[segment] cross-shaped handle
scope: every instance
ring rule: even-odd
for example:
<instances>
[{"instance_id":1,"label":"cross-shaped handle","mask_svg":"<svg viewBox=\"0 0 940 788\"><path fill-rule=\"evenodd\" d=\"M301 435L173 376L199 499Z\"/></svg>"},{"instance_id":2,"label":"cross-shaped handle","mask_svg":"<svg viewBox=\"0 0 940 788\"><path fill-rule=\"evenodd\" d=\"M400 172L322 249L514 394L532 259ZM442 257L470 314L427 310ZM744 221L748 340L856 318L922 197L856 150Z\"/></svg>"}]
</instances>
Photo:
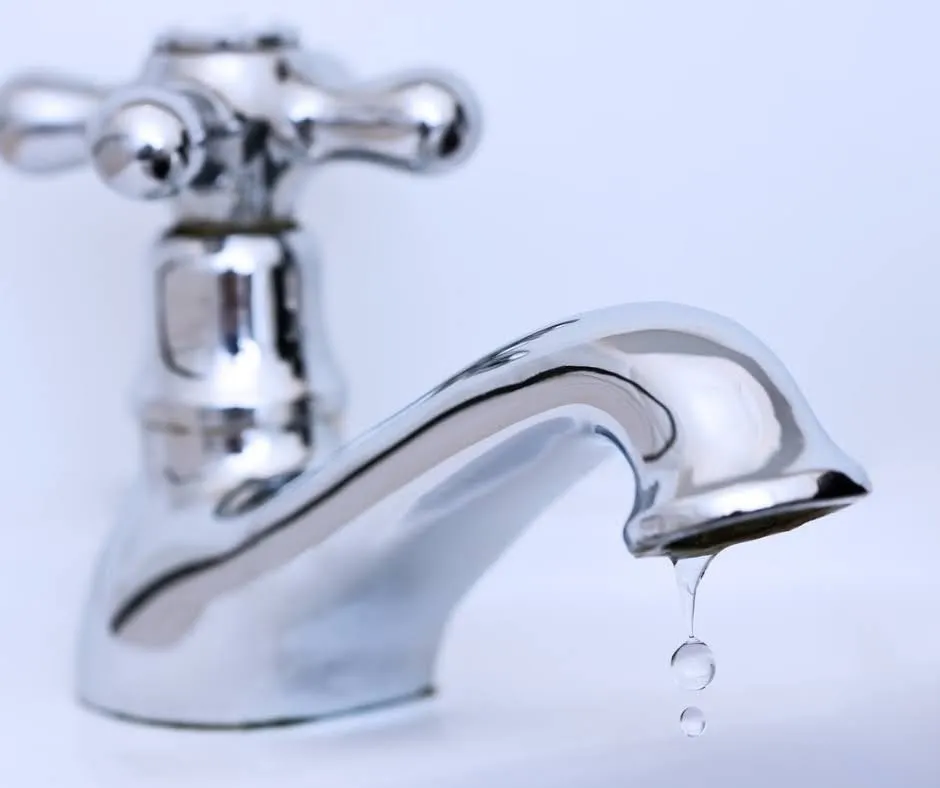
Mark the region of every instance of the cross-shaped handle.
<instances>
[{"instance_id":1,"label":"cross-shaped handle","mask_svg":"<svg viewBox=\"0 0 940 788\"><path fill-rule=\"evenodd\" d=\"M249 219L288 213L298 178L290 176L312 164L338 160L370 161L417 173L443 172L466 159L480 140L480 117L474 97L460 81L437 72L414 72L401 78L352 87L301 49L293 36L265 36L231 38L164 37L153 51L139 79L110 90L69 78L33 72L10 80L0 90L0 157L23 172L46 174L90 162L105 184L126 196L139 199L180 197L185 215L190 208L213 219Z\"/></svg>"}]
</instances>

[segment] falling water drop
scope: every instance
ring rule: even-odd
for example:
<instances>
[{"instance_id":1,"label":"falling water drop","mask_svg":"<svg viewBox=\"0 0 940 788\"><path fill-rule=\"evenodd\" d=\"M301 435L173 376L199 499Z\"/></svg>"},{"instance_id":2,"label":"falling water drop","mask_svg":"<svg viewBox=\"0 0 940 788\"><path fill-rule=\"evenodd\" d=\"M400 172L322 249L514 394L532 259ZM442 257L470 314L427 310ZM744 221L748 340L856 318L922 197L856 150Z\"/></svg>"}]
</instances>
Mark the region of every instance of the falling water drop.
<instances>
[{"instance_id":1,"label":"falling water drop","mask_svg":"<svg viewBox=\"0 0 940 788\"><path fill-rule=\"evenodd\" d=\"M691 637L674 652L671 661L671 666L678 685L685 690L698 691L702 690L710 684L715 675L716 667L713 653L707 644L697 638Z\"/></svg>"},{"instance_id":2,"label":"falling water drop","mask_svg":"<svg viewBox=\"0 0 940 788\"><path fill-rule=\"evenodd\" d=\"M683 733L689 737L698 737L705 731L706 725L706 720L703 712L697 707L691 706L684 709L680 715L680 723Z\"/></svg>"}]
</instances>

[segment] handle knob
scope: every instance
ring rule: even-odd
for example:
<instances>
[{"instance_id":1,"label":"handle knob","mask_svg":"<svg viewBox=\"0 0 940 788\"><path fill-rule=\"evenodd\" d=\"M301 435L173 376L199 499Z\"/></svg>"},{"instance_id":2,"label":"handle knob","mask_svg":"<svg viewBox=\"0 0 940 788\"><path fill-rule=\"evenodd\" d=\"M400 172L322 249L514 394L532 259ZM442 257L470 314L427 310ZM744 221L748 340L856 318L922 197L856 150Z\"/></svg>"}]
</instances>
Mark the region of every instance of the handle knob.
<instances>
[{"instance_id":1,"label":"handle knob","mask_svg":"<svg viewBox=\"0 0 940 788\"><path fill-rule=\"evenodd\" d=\"M105 100L88 135L92 165L103 182L119 193L129 198L147 200L173 196L194 183L206 165L209 133L206 111L209 102L201 101L195 94L148 86L143 88L119 90Z\"/></svg>"}]
</instances>

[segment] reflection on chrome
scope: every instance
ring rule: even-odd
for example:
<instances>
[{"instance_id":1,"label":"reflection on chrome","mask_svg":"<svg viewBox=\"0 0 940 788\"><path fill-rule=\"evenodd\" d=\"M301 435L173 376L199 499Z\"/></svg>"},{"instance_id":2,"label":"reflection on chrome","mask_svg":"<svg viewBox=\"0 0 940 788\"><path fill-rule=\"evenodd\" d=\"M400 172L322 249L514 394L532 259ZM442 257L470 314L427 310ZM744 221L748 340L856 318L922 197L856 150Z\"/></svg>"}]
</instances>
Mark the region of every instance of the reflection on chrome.
<instances>
[{"instance_id":1,"label":"reflection on chrome","mask_svg":"<svg viewBox=\"0 0 940 788\"><path fill-rule=\"evenodd\" d=\"M623 489L625 545L634 556L694 556L793 528L852 503L869 491L867 476L826 436L781 363L738 325L708 312L671 304L624 305L560 321L496 350L353 442L342 441L344 393L320 319L316 257L290 211L300 172L331 158L357 158L429 173L466 159L480 134L469 93L439 77L410 77L394 87L338 91L335 71L309 72L294 37L280 33L232 38L180 35L162 40L137 86L112 92L31 77L10 82L0 99L0 154L24 171L49 171L90 159L101 177L125 195L170 199L178 219L153 250L155 308L139 410L145 462L97 567L79 639L79 693L91 707L134 720L193 727L254 726L313 719L420 697L430 692L442 632L458 601L516 537L571 486L609 457L631 471L635 489Z\"/></svg>"}]
</instances>

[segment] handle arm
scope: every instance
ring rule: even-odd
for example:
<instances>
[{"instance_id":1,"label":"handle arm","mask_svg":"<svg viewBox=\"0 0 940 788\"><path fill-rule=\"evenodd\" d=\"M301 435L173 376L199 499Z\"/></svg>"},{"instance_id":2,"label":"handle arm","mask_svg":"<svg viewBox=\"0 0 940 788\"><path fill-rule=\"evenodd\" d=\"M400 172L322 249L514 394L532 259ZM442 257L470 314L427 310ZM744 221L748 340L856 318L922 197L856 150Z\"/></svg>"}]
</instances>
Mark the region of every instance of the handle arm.
<instances>
[{"instance_id":1,"label":"handle arm","mask_svg":"<svg viewBox=\"0 0 940 788\"><path fill-rule=\"evenodd\" d=\"M285 111L310 160L315 163L333 160L356 160L373 162L417 173L437 173L452 169L471 155L478 145L481 131L481 114L473 93L456 77L438 72L414 72L395 79L348 90L332 88L317 83L297 69L285 79Z\"/></svg>"},{"instance_id":2,"label":"handle arm","mask_svg":"<svg viewBox=\"0 0 940 788\"><path fill-rule=\"evenodd\" d=\"M22 172L40 174L64 171L87 163L89 158L86 137L89 124L97 112L104 96L104 91L93 84L56 74L44 72L24 73L8 81L0 89L0 157L9 165Z\"/></svg>"}]
</instances>

